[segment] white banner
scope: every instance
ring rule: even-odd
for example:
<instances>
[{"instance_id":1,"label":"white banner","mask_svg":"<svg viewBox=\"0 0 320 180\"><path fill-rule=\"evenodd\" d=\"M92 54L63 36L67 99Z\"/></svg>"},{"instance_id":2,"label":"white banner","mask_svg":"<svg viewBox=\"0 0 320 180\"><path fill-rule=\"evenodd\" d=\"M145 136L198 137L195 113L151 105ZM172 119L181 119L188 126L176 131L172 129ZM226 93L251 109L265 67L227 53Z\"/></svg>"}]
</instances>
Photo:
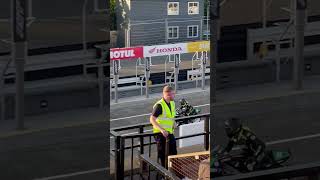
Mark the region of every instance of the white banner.
<instances>
[{"instance_id":1,"label":"white banner","mask_svg":"<svg viewBox=\"0 0 320 180\"><path fill-rule=\"evenodd\" d=\"M204 121L200 121L200 122L191 123L179 126L179 136L186 136L196 134L205 132L204 131ZM196 136L194 137L182 139L179 140L179 148L191 146L195 145L204 144L204 136Z\"/></svg>"},{"instance_id":2,"label":"white banner","mask_svg":"<svg viewBox=\"0 0 320 180\"><path fill-rule=\"evenodd\" d=\"M172 54L181 54L186 53L188 52L187 47L187 43L179 43L177 44L173 44L149 46L144 46L143 49L144 53L144 57L145 57L164 56Z\"/></svg>"}]
</instances>

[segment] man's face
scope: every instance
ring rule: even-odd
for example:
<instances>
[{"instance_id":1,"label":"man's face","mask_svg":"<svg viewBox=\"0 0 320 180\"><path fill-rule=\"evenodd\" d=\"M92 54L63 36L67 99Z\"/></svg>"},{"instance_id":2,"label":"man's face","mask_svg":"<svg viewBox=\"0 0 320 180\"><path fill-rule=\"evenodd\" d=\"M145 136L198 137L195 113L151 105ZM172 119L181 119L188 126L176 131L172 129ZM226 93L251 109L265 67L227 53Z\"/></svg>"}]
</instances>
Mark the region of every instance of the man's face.
<instances>
[{"instance_id":1,"label":"man's face","mask_svg":"<svg viewBox=\"0 0 320 180\"><path fill-rule=\"evenodd\" d=\"M174 92L172 91L165 91L164 93L163 91L163 95L164 99L171 101L175 100L174 99Z\"/></svg>"}]
</instances>

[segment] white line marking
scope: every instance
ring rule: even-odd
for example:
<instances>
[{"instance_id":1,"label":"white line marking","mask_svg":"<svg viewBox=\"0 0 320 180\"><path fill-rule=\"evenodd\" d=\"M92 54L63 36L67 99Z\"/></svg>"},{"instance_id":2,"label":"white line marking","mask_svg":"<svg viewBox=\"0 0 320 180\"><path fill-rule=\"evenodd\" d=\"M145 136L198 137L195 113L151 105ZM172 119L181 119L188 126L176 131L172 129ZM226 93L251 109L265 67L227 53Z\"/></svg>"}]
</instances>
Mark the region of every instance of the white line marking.
<instances>
[{"instance_id":1,"label":"white line marking","mask_svg":"<svg viewBox=\"0 0 320 180\"><path fill-rule=\"evenodd\" d=\"M82 171L68 174L61 175L48 177L44 178L34 179L35 180L50 180L57 179L74 176L80 175L87 174L104 171L108 169L106 168L102 168L98 169L95 169L86 171ZM309 135L298 137L292 138L280 140L268 142L265 144L270 145L285 143L295 141L320 137L320 133L318 134ZM145 130L148 131L152 131L150 130ZM127 134L131 134L133 133L129 133Z\"/></svg>"},{"instance_id":2,"label":"white line marking","mask_svg":"<svg viewBox=\"0 0 320 180\"><path fill-rule=\"evenodd\" d=\"M89 174L97 172L106 171L110 168L100 168L98 169L90 170L86 171L82 171L73 173L66 174L54 176L42 178L33 179L36 180L50 180L63 178L75 176L86 174Z\"/></svg>"},{"instance_id":3,"label":"white line marking","mask_svg":"<svg viewBox=\"0 0 320 180\"><path fill-rule=\"evenodd\" d=\"M137 117L148 116L152 114L150 113L146 113L148 114L143 114L130 116L118 118L112 119L111 118L110 122L115 121L119 121L120 120L133 118ZM202 107L211 105L209 104L202 104L204 105L199 105L193 107Z\"/></svg>"},{"instance_id":4,"label":"white line marking","mask_svg":"<svg viewBox=\"0 0 320 180\"><path fill-rule=\"evenodd\" d=\"M285 143L289 142L302 140L307 139L315 138L320 137L320 133L318 134L309 135L298 137L292 138L280 140L269 142L265 144L270 145Z\"/></svg>"}]
</instances>

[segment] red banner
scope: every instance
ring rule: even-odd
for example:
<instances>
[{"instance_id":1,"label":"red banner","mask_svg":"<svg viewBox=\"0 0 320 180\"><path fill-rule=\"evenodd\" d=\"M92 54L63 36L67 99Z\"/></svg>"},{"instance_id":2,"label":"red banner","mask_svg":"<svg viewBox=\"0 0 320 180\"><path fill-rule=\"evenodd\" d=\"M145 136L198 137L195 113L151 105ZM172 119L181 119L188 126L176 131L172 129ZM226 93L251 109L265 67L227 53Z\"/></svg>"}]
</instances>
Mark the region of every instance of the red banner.
<instances>
[{"instance_id":1,"label":"red banner","mask_svg":"<svg viewBox=\"0 0 320 180\"><path fill-rule=\"evenodd\" d=\"M130 48L114 48L110 49L110 60L120 60L136 58L143 58L143 47L134 47Z\"/></svg>"}]
</instances>

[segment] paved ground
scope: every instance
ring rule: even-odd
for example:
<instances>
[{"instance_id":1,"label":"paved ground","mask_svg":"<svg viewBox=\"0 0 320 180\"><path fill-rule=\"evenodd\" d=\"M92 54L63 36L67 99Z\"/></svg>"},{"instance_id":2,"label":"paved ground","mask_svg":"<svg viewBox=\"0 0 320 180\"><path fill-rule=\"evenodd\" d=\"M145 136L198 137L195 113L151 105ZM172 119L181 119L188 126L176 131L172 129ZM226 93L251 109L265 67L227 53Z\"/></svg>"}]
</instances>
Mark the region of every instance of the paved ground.
<instances>
[{"instance_id":1,"label":"paved ground","mask_svg":"<svg viewBox=\"0 0 320 180\"><path fill-rule=\"evenodd\" d=\"M54 176L50 179L103 179L105 168L110 166L105 162L109 157L107 143L113 144L113 139L107 138L107 132L109 128L107 111L93 108L69 111L33 117L27 117L27 124L28 130L21 132L13 131L15 126L14 121L10 120L1 122L0 157L1 179L20 179L24 180ZM318 121L320 115L318 111L320 90L319 77L308 77L305 81L306 90L301 92L291 91L291 84L284 82L280 84L270 83L222 90L217 92L217 102L214 107L215 119L210 122L215 122L217 136L216 141L220 144L224 144L224 134L221 130L221 126L224 119L231 116L237 116L241 118L265 141L273 143L276 148L285 149L290 148L294 154L293 164L320 160L317 147L320 143L319 136L320 125ZM111 103L110 124L112 128L144 122L148 122L148 115L151 109L146 107L153 104L157 98L155 93L149 100L142 98L129 99L117 104ZM209 89L204 91L192 89L185 91L183 96L193 105L198 106L204 112L209 112ZM55 177L62 174L64 178ZM109 169L112 169L112 161Z\"/></svg>"}]
</instances>

